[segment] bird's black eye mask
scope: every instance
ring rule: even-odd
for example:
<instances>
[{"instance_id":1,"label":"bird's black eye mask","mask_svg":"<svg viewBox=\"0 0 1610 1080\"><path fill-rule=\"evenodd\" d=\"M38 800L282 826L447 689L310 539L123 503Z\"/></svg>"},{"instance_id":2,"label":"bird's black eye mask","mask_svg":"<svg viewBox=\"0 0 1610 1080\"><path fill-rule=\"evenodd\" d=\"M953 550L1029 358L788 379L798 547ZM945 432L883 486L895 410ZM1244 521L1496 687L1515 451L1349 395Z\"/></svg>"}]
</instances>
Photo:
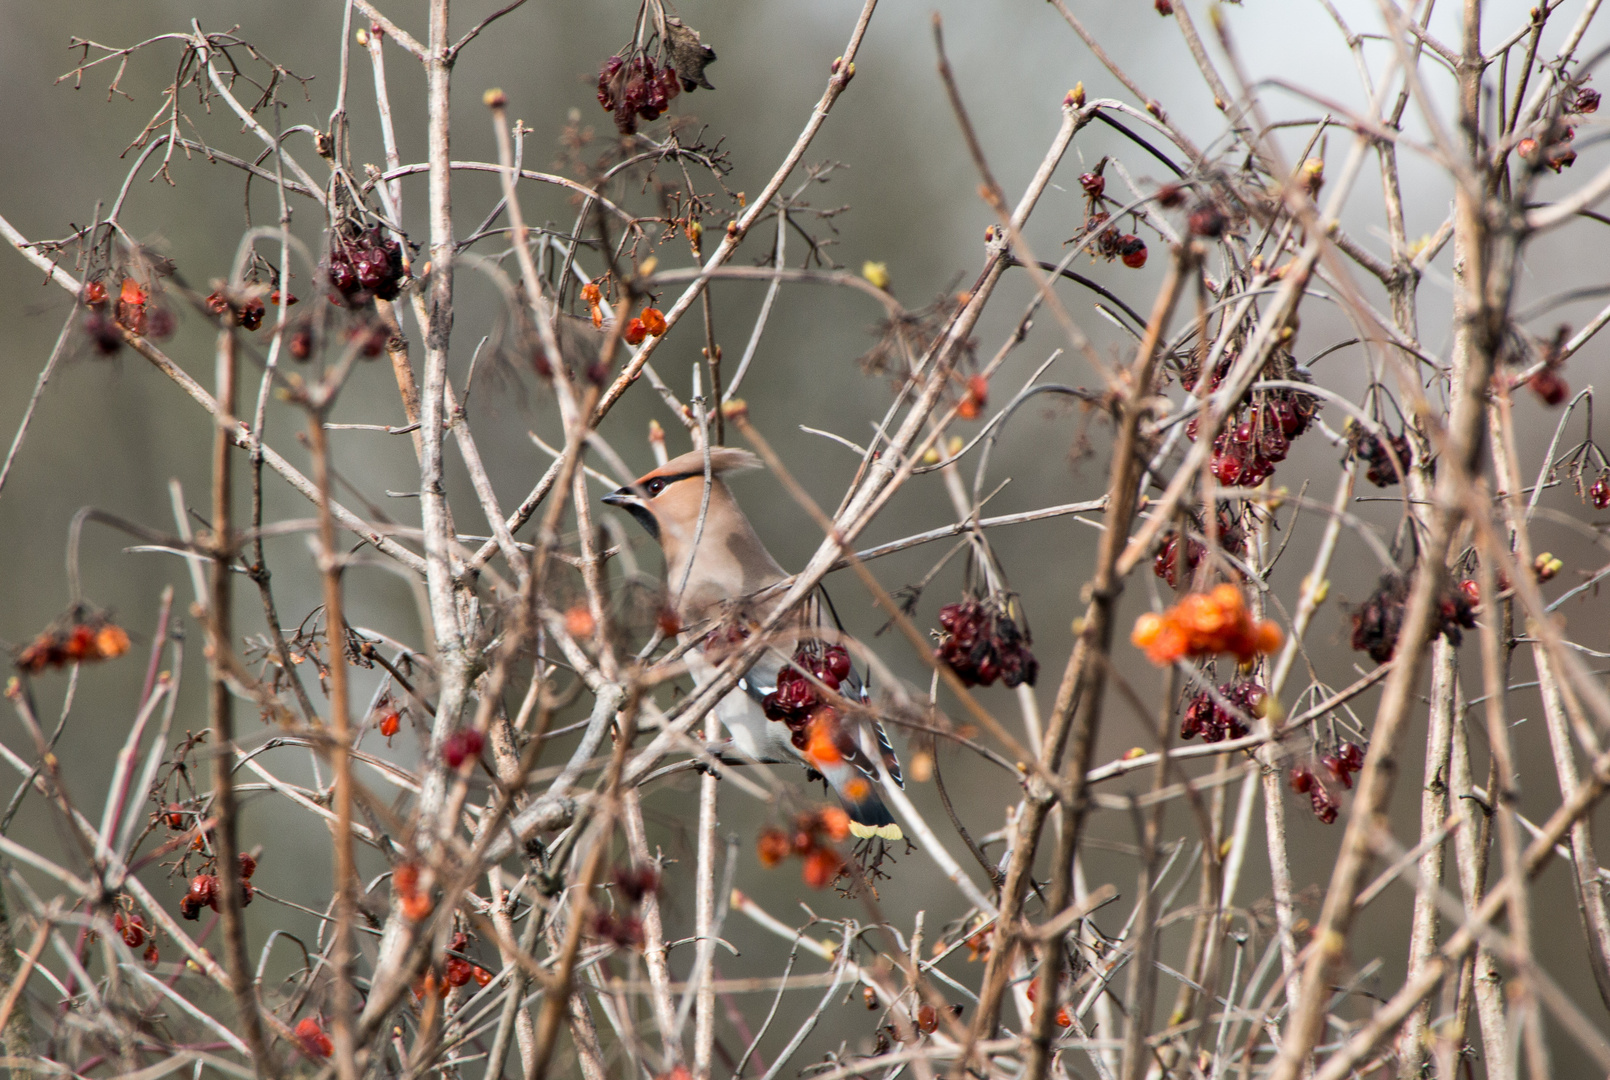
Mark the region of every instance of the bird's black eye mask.
<instances>
[{"instance_id":1,"label":"bird's black eye mask","mask_svg":"<svg viewBox=\"0 0 1610 1080\"><path fill-rule=\"evenodd\" d=\"M626 497L635 496L657 497L665 488L674 483L695 478L702 480L705 474L701 470L653 477L641 484L622 487L604 500L623 507L658 543L661 538L658 524L653 514L645 507L634 501L626 501Z\"/></svg>"}]
</instances>

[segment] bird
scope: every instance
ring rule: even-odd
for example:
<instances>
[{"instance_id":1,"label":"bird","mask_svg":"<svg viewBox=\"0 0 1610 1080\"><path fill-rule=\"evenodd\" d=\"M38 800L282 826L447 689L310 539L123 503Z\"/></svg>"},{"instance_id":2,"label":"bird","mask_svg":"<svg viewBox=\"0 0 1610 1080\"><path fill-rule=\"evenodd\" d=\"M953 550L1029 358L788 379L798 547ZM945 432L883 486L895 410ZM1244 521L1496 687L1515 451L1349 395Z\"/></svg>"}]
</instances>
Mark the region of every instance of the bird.
<instances>
[{"instance_id":1,"label":"bird","mask_svg":"<svg viewBox=\"0 0 1610 1080\"><path fill-rule=\"evenodd\" d=\"M867 683L855 670L825 595L820 588L780 623L771 644L715 707L733 748L745 758L762 763L799 763L826 780L848 816L851 834L861 839L900 840L904 835L878 792L880 759L889 780L904 787L898 759L882 725L870 711ZM685 655L691 673L700 687L713 680L720 661L766 620L783 591L774 587L787 578L722 479L727 474L762 467L756 455L738 448L711 447L708 454L708 493L705 451L696 450L673 459L602 498L603 503L626 511L659 543L665 558L667 587L683 640L694 642Z\"/></svg>"}]
</instances>

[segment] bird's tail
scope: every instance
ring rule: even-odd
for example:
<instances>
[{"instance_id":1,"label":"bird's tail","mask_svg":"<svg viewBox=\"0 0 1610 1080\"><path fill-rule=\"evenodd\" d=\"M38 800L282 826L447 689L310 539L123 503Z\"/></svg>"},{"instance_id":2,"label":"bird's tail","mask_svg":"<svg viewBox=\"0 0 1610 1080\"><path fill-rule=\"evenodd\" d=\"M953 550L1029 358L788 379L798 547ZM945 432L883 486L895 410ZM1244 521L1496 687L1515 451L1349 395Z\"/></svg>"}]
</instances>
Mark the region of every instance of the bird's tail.
<instances>
[{"instance_id":1,"label":"bird's tail","mask_svg":"<svg viewBox=\"0 0 1610 1080\"><path fill-rule=\"evenodd\" d=\"M817 767L833 790L850 819L850 834L862 839L874 837L889 841L903 840L903 832L880 797L874 784L858 769L846 762L825 768Z\"/></svg>"}]
</instances>

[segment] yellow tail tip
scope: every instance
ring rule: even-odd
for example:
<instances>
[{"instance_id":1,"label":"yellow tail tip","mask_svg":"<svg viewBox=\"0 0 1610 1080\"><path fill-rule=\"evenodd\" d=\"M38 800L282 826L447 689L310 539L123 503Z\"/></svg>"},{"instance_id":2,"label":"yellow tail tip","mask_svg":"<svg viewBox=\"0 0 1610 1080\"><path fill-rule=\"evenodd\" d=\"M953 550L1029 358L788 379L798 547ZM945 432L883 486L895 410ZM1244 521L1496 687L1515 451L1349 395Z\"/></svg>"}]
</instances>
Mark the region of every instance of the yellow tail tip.
<instances>
[{"instance_id":1,"label":"yellow tail tip","mask_svg":"<svg viewBox=\"0 0 1610 1080\"><path fill-rule=\"evenodd\" d=\"M888 841L897 841L903 839L903 833L900 827L893 823L881 826L872 826L852 821L849 826L850 833L861 840L875 837Z\"/></svg>"}]
</instances>

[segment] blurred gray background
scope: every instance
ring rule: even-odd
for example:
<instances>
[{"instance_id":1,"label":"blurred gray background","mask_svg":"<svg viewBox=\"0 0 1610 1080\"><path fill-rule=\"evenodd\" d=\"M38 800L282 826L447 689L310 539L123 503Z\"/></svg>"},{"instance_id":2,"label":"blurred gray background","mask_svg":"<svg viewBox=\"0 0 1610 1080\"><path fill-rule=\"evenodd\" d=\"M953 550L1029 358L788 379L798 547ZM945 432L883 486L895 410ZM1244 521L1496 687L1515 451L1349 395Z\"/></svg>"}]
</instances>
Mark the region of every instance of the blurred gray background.
<instances>
[{"instance_id":1,"label":"blurred gray background","mask_svg":"<svg viewBox=\"0 0 1610 1080\"><path fill-rule=\"evenodd\" d=\"M989 212L936 73L930 14L942 13L951 61L994 172L1014 201L1058 127L1061 97L1081 79L1091 96L1127 97L1050 6L1027 0L886 1L876 13L850 86L805 159L845 165L807 196L816 207L850 207L833 219L831 257L850 269L885 261L895 295L911 309L973 281ZM180 47L159 41L131 57L118 95L107 95L111 64L57 84L76 62L70 35L120 47L190 26L238 33L309 83L289 90L283 124L327 124L339 75L340 2L44 3L0 0L0 212L29 238L62 237L116 195L134 156L119 157L159 107ZM0 503L0 641L23 643L66 606L63 563L68 520L86 504L169 530L168 480L179 478L191 506L205 510L210 432L204 416L166 379L129 351L108 362L79 347L52 379ZM679 12L720 55L707 74L718 89L679 97L672 113L697 116L730 155L732 192L758 192L802 127L860 7L846 0L785 0L757 5L683 0ZM806 286L784 289L743 390L758 424L819 501L834 505L857 459L798 425L824 428L861 443L890 398L887 381L857 369L882 314L860 294ZM614 132L592 97L597 65L628 39L635 4L532 1L466 50L454 75L454 159L497 159L481 91L499 85L528 127L526 166L551 169L571 110L595 133L589 161ZM130 719L162 587L173 584L183 609L192 596L183 564L168 555L123 553L125 538L90 526L82 550L85 595L116 612L137 638L132 658L85 672L62 752L69 788L93 812ZM226 275L249 210L239 172L176 154L171 185L136 175L123 219L127 230L168 254L193 285ZM988 509L995 514L1097 496L1105 485L1106 426L1076 409L1053 405L1022 409L992 458L986 489L1011 479ZM1223 150L1223 123L1175 28L1146 1L1072 3L1091 32L1201 146ZM1350 107L1364 103L1352 55L1320 6L1295 0L1255 0L1222 10L1254 77L1298 83ZM1097 531L1063 518L993 534L1009 578L1023 595L1050 705ZM71 303L10 249L0 252L0 435L8 443ZM469 413L501 501L513 506L549 462L525 435L558 431L551 398L523 371L477 379ZM246 842L265 845L258 881L274 894L318 907L328 895L328 838L318 825L278 801L252 798L246 808ZM1084 219L1077 173L1115 152L1143 187L1162 176L1157 164L1098 124L1079 135L1027 233L1039 257L1054 259ZM1345 535L1331 596L1308 637L1318 676L1338 686L1355 677L1343 601L1362 601L1380 570L1359 540ZM416 521L415 504L383 494L418 487L411 449L402 438L350 431L333 437L337 469L400 520ZM1602 225L1587 223L1532 247L1520 306L1606 277ZM1539 959L1593 1015L1600 1016L1559 865L1538 892ZM760 814L738 791L724 793L722 825L740 838L738 884L786 922L800 920L795 869L759 870L750 851ZM904 929L925 908L929 935L964 909L922 852L910 853L882 889L882 913ZM780 563L794 570L815 550L820 534L777 487L758 475L735 486ZM992 766L942 748L939 761L974 835L998 828L1015 787ZM348 575L349 619L419 642L412 593L395 575L358 569ZM1536 703L1526 690L1514 702L1527 813L1544 817L1558 800ZM1395 887L1368 909L1353 957L1384 957L1383 984L1397 985L1410 892ZM939 478L910 483L863 539L870 544L954 520ZM423 76L403 51L388 46L388 69L403 161L424 161ZM305 540L290 537L269 546L281 616L292 625L320 602ZM1433 161L1403 153L1409 236L1433 232L1449 211L1450 188ZM385 364L359 367L333 418L343 422L400 423L402 413ZM1293 868L1300 887L1325 881L1341 832L1291 802ZM677 429L647 385L635 387L607 429L632 468L648 468L647 421ZM495 299L476 274L461 274L453 373L460 388L472 349L496 318ZM1328 500L1340 452L1315 432L1302 439L1274 481ZM763 287L726 282L714 288L716 335L730 361L742 353ZM691 872L689 781L648 798L657 840ZM382 162L368 62L355 50L349 100L356 164ZM1164 270L1164 246L1151 235L1152 260L1141 272L1103 263L1076 265L1144 312ZM775 974L781 943L734 916L725 931L743 955L719 958L722 975ZM1434 352L1448 346L1448 252L1443 252L1420 289L1421 340ZM1534 544L1565 558L1564 585L1604 562L1582 529L1542 520ZM1379 178L1370 159L1343 222L1361 243L1384 253ZM866 1049L874 1020L858 1006L833 1009L795 1065L839 1044ZM261 146L221 107L201 112L190 89L182 104L202 137L233 153L255 157ZM980 354L991 355L1033 294L1022 277L1009 278L978 331ZM1001 401L1063 341L1045 318L994 380ZM1315 545L1319 521L1285 515L1292 538L1274 582L1289 605ZM694 320L655 354L656 369L686 397L701 341ZM169 354L210 386L212 337L200 319L184 312ZM1314 301L1304 307L1300 360L1354 335L1336 308ZM454 174L453 198L460 234L481 220L497 197L494 176ZM205 727L198 626L184 619L192 644L176 733ZM1534 474L1557 417L1523 394L1518 403L1526 468ZM1091 294L1064 286L1063 300L1106 356L1118 357L1126 343L1093 311ZM1362 351L1352 348L1319 363L1321 383L1358 395L1368 375ZM1420 729L1411 732L1396 807L1400 838L1414 835ZM920 580L943 548L934 545L874 565L889 590ZM850 630L869 636L884 621L850 578L833 586ZM1103 731L1102 761L1152 737L1115 702ZM1098 848L1085 856L1090 879L1133 893L1133 860ZM299 414L275 405L267 438L305 471ZM50 845L57 831L43 803L32 797L11 829L20 841ZM915 617L925 628L961 588L958 559L925 592ZM524 185L527 220L568 225L575 211L562 197ZM1605 648L1600 601L1592 597L1566 611L1578 641ZM1601 301L1590 296L1538 316L1532 331L1586 322ZM454 452L448 456L461 529L485 531ZM1582 159L1542 193L1565 191L1607 163L1603 149L1578 143ZM1271 118L1318 117L1324 109L1266 83ZM426 238L424 177L405 180L405 221L417 241ZM1267 895L1267 867L1256 844L1237 902L1251 907ZM308 517L310 507L270 477L267 518ZM899 674L925 688L924 665L891 635L882 652ZM1591 344L1566 369L1574 390L1603 372L1604 345ZM1526 3L1490 4L1489 40L1524 23ZM312 203L297 204L294 231L316 249L323 223ZM1121 670L1149 695L1158 677L1121 642ZM1359 510L1390 532L1400 510L1395 489ZM868 917L862 905L817 893L805 898L822 915ZM1046 376L1054 382L1093 384L1083 360L1064 356ZM1374 3L1339 3L1355 32L1380 29ZM1599 522L1564 486L1543 500L1569 518ZM385 4L399 24L424 37L424 3ZM254 183L248 203L252 224L273 223L272 191ZM1128 820L1098 813L1095 835L1132 843ZM261 632L254 592L239 592L240 632ZM484 0L454 6L456 32L496 7ZM60 702L63 676L35 680L46 715ZM763 259L773 234L757 229L735 262ZM911 793L937 829L945 819L928 784ZM1324 150L1336 175L1351 140L1337 127ZM983 700L1016 727L1015 701L998 688ZM1123 627L1147 601L1149 576L1131 591ZM319 164L305 136L288 145L315 175ZM669 918L690 924L691 900L673 892ZM406 730L389 754L411 763L418 747ZM768 1063L790 1031L779 1023L760 1050ZM1390 46L1366 40L1364 53L1379 74ZM1565 1038L1555 1040L1562 1076L1579 1060ZM686 245L668 244L661 266L687 264ZM1165 934L1165 958L1184 946L1185 924ZM1432 30L1456 42L1452 4ZM1280 135L1288 160L1301 152L1303 132ZM305 763L282 754L275 768L306 778ZM8 719L0 736L20 751L26 736ZM1190 835L1188 816L1174 810L1168 835ZM241 709L246 743L268 735ZM965 867L971 863L947 825L940 833ZM1144 772L1107 790L1146 790ZM1557 44L1567 22L1555 19L1542 48ZM978 975L958 958L949 965L966 982ZM1485 771L1485 743L1474 735L1478 776ZM767 1003L743 1001L752 1026ZM742 1042L727 1028L721 1038L736 1057ZM1447 78L1427 74L1445 103ZM1425 136L1411 105L1409 136ZM1206 8L1190 4L1205 34Z\"/></svg>"}]
</instances>

